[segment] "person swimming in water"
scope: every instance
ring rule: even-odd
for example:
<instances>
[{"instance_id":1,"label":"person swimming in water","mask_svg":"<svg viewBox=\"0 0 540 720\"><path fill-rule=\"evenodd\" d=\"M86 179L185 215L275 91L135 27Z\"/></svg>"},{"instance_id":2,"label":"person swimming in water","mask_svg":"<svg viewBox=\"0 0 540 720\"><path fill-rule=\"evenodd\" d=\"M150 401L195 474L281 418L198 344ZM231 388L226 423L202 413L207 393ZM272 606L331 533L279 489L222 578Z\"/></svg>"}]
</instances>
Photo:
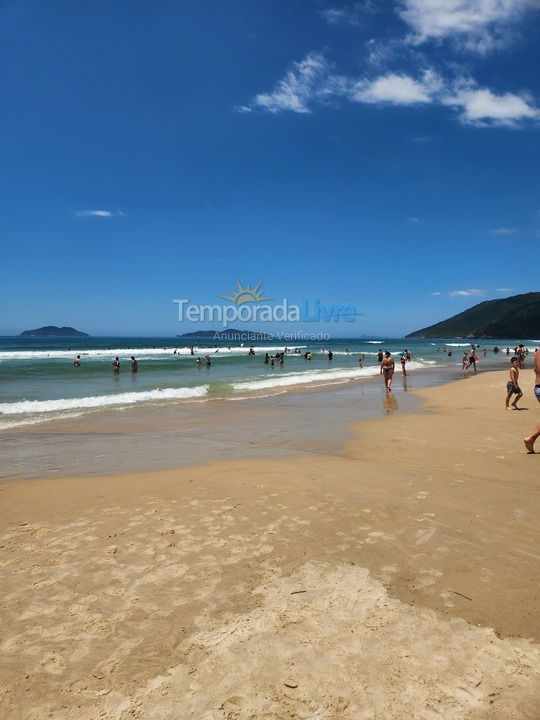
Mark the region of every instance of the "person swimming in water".
<instances>
[{"instance_id":1,"label":"person swimming in water","mask_svg":"<svg viewBox=\"0 0 540 720\"><path fill-rule=\"evenodd\" d=\"M385 387L387 391L391 391L391 387L393 375L395 370L395 364L390 352L386 350L385 355L382 361L381 365L380 374L384 374Z\"/></svg>"},{"instance_id":2,"label":"person swimming in water","mask_svg":"<svg viewBox=\"0 0 540 720\"><path fill-rule=\"evenodd\" d=\"M77 355L77 356L73 363L75 367L80 367L81 364L80 355Z\"/></svg>"}]
</instances>

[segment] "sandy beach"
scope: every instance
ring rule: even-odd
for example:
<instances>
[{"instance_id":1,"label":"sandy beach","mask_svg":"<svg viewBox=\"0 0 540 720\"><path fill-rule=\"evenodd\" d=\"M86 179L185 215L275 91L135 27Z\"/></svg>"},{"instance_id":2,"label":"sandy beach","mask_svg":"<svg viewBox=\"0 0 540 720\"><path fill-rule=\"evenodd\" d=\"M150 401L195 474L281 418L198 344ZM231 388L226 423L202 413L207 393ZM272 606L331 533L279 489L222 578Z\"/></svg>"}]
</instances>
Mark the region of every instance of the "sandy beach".
<instances>
[{"instance_id":1,"label":"sandy beach","mask_svg":"<svg viewBox=\"0 0 540 720\"><path fill-rule=\"evenodd\" d=\"M250 719L459 720L537 719L540 715L540 531L538 527L540 455L526 455L522 439L539 420L539 407L532 394L533 372L526 369L521 378L524 412L507 412L504 407L506 372L490 372L418 393L423 402L420 413L392 413L392 399L384 416L350 425L352 436L337 452L236 459L142 473L19 480L0 485L1 627L0 715L10 720L132 720L246 720Z\"/></svg>"}]
</instances>

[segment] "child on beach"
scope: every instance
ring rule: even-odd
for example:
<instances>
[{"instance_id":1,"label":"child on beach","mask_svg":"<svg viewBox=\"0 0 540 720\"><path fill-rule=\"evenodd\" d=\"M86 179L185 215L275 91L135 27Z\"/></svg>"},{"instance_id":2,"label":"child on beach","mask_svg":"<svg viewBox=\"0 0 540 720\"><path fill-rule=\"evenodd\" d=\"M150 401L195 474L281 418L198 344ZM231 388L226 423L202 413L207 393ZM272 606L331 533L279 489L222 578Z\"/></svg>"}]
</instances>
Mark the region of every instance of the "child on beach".
<instances>
[{"instance_id":1,"label":"child on beach","mask_svg":"<svg viewBox=\"0 0 540 720\"><path fill-rule=\"evenodd\" d=\"M518 383L519 377L519 373L520 361L518 357L514 356L511 360L510 378L507 384L506 409L518 410L517 403L523 395ZM510 400L515 393L516 396L513 402L510 406Z\"/></svg>"}]
</instances>

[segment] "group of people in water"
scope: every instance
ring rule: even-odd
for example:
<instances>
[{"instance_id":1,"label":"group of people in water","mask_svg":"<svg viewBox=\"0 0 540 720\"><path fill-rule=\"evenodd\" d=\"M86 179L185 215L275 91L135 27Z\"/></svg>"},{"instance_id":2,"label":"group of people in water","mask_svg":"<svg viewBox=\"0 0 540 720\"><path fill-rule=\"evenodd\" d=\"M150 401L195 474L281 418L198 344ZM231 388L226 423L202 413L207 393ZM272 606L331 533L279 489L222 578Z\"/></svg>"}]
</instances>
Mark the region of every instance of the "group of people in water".
<instances>
[{"instance_id":1,"label":"group of people in water","mask_svg":"<svg viewBox=\"0 0 540 720\"><path fill-rule=\"evenodd\" d=\"M138 372L138 362L134 356L131 356L130 361L130 366L132 374ZM113 371L115 373L120 373L120 361L119 357L115 357L112 363ZM81 367L81 359L80 355L77 355L73 363L74 367Z\"/></svg>"},{"instance_id":2,"label":"group of people in water","mask_svg":"<svg viewBox=\"0 0 540 720\"><path fill-rule=\"evenodd\" d=\"M519 384L519 371L524 368L526 358L530 351L522 343L514 347L514 354L510 361L509 379L506 384L506 398L505 405L507 410L520 410L518 403L524 395ZM387 393L392 393L392 380L397 366L391 352L379 349L376 355ZM472 344L470 350L463 351L462 364L462 372L467 372L472 368L476 374L480 352L485 358L488 350L484 347L482 351L478 345ZM283 367L286 354L292 354L297 355L301 354L300 348L285 349L272 355L265 351L263 363L272 367L277 363ZM535 380L534 395L540 404L540 352L537 348L534 357ZM540 422L524 441L527 452L534 453L534 443L540 435ZM406 364L412 360L412 353L406 348L400 355L400 363L403 375L407 375ZM133 374L138 372L138 362L135 356L130 356L130 369ZM120 373L121 364L118 356L111 362L114 374ZM321 353L326 353L329 361L333 360L334 354L332 350L321 349ZM204 357L206 368L211 366L211 355L207 353ZM303 357L307 361L312 361L312 351L306 350ZM73 362L74 367L81 367L81 356L77 355ZM361 353L358 358L359 367L362 368L365 355ZM195 360L196 367L201 367L203 363L201 357L197 356ZM251 346L248 351L248 356L256 356L255 349ZM453 351L445 346L442 350L451 356ZM493 349L494 354L501 352L496 345ZM193 346L189 346L191 356L195 354ZM505 351L507 356L511 355L509 346ZM219 352L219 347L214 347L214 354ZM175 347L173 354L180 354ZM345 354L351 354L347 347ZM436 348L439 353L441 348Z\"/></svg>"}]
</instances>

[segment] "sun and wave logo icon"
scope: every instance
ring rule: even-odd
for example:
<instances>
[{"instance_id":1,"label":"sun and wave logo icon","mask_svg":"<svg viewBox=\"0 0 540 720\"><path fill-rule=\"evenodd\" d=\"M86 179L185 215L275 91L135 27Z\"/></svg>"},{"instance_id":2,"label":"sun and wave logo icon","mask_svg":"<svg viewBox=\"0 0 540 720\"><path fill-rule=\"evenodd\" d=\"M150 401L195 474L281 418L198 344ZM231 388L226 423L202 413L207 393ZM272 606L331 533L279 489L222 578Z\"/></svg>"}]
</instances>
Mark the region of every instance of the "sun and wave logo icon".
<instances>
[{"instance_id":1,"label":"sun and wave logo icon","mask_svg":"<svg viewBox=\"0 0 540 720\"><path fill-rule=\"evenodd\" d=\"M261 287L262 285L262 281L252 288L249 283L245 288L240 281L237 281L237 291L231 290L231 296L221 295L219 297L230 301L239 306L248 303L257 303L268 300L272 300L272 298L264 296L264 292Z\"/></svg>"}]
</instances>

